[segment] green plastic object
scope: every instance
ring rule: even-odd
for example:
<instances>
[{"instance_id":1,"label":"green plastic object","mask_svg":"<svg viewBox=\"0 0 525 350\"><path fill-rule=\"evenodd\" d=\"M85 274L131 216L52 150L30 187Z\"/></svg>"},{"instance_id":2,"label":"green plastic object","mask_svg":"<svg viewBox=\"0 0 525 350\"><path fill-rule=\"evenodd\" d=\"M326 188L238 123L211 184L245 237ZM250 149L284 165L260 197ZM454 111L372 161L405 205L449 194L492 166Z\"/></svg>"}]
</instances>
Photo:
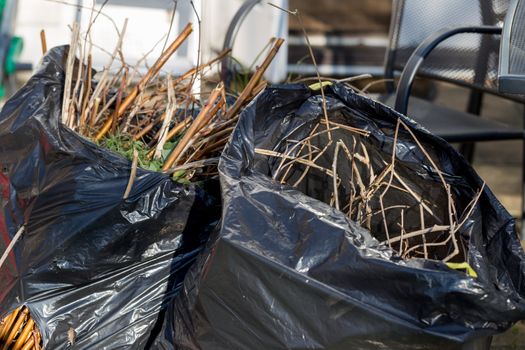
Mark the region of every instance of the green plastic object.
<instances>
[{"instance_id":1,"label":"green plastic object","mask_svg":"<svg viewBox=\"0 0 525 350\"><path fill-rule=\"evenodd\" d=\"M12 37L9 43L9 48L6 57L5 57L3 77L0 77L0 81L4 81L5 77L15 73L16 69L16 63L22 51L23 47L23 39L20 37ZM4 16L4 12L7 5L8 0L0 0L0 26L5 19ZM0 83L0 99L5 96L5 87L3 83Z\"/></svg>"},{"instance_id":2,"label":"green plastic object","mask_svg":"<svg viewBox=\"0 0 525 350\"><path fill-rule=\"evenodd\" d=\"M11 38L11 42L9 48L6 58L5 65L5 75L9 75L13 74L16 70L16 63L22 51L23 47L23 38L15 36Z\"/></svg>"}]
</instances>

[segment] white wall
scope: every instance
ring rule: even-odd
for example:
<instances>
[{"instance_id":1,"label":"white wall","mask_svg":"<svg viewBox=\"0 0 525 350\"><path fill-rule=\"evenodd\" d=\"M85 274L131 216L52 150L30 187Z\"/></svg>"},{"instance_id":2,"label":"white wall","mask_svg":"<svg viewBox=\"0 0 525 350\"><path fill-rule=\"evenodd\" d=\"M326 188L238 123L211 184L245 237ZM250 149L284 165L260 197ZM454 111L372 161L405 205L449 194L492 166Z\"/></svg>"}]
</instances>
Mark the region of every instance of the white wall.
<instances>
[{"instance_id":1,"label":"white wall","mask_svg":"<svg viewBox=\"0 0 525 350\"><path fill-rule=\"evenodd\" d=\"M104 13L111 17L121 29L125 17L129 19L123 47L123 52L128 64L132 64L138 60L156 44L168 32L173 0L156 0L152 2L145 0L110 0L104 9ZM36 64L41 56L39 33L41 29L45 29L48 47L69 43L70 31L67 27L76 19L77 11L75 7L44 0L19 0L15 33L23 37L25 45L21 60ZM265 5L258 5L247 18L237 37L233 53L244 65L249 66L261 50L272 36L287 36L287 15L263 2ZM202 61L207 61L221 50L227 28L242 0L193 0L202 20L202 36L201 41ZM199 29L196 18L188 0L178 0L176 15L169 41L173 40L188 21L194 22L194 32L188 41L166 65L165 69L175 74L183 72L196 63ZM101 14L92 30L93 42L111 52L117 41L117 35L112 22ZM284 44L266 76L272 81L283 80L286 74L287 47ZM93 48L94 65L100 69L110 57L100 49ZM90 14L89 9L83 9L81 15L81 27L84 32L87 28ZM159 55L164 44L163 40L149 56L148 64L152 64ZM89 8L93 0L80 0L83 6ZM275 3L286 6L288 0L276 0ZM59 0L75 5L78 0Z\"/></svg>"},{"instance_id":2,"label":"white wall","mask_svg":"<svg viewBox=\"0 0 525 350\"><path fill-rule=\"evenodd\" d=\"M266 0L255 6L246 18L240 28L232 51L233 56L245 66L249 67L253 63L257 56L266 45L271 37L280 37L288 40L288 15L281 11L268 5ZM204 46L210 50L221 51L227 29L237 10L245 0L205 0L206 6L203 7L205 22L203 28L204 35L206 42ZM286 78L287 54L287 40L272 63L265 76L269 81L278 82ZM288 0L275 0L271 2L284 8L288 8ZM264 56L259 59L260 63Z\"/></svg>"},{"instance_id":3,"label":"white wall","mask_svg":"<svg viewBox=\"0 0 525 350\"><path fill-rule=\"evenodd\" d=\"M74 9L68 6L41 0L20 0L18 5L16 22L15 27L15 33L24 39L24 49L22 53L22 61L36 63L41 57L41 50L39 33L41 29L45 29L49 48L50 47L63 44L68 42L68 31L66 24L73 23L75 17L75 13Z\"/></svg>"}]
</instances>

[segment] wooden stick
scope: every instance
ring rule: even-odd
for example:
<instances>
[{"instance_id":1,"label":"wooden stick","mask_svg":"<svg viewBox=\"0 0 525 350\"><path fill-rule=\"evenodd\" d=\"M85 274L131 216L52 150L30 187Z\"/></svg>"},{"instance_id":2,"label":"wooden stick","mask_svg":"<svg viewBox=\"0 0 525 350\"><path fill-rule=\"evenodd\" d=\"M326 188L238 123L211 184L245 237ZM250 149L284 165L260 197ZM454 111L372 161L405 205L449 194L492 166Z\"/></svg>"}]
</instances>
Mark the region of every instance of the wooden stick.
<instances>
[{"instance_id":1,"label":"wooden stick","mask_svg":"<svg viewBox=\"0 0 525 350\"><path fill-rule=\"evenodd\" d=\"M27 307L23 307L23 311L19 314L17 319L7 338L6 339L4 346L1 350L8 350L16 335L20 330L20 328L25 321L29 311L28 311Z\"/></svg>"},{"instance_id":2,"label":"wooden stick","mask_svg":"<svg viewBox=\"0 0 525 350\"><path fill-rule=\"evenodd\" d=\"M452 228L451 227L450 225L434 225L431 227L427 228L418 230L408 233L404 234L401 238L400 236L391 238L389 240L382 242L385 243L391 244L397 242L398 242L402 239L406 239L423 235L434 232L439 232L448 231Z\"/></svg>"},{"instance_id":3,"label":"wooden stick","mask_svg":"<svg viewBox=\"0 0 525 350\"><path fill-rule=\"evenodd\" d=\"M143 90L152 79L157 75L160 70L172 55L190 35L192 31L192 24L188 23L184 29L171 45L167 48L137 85L132 90L127 96L116 111L117 118L120 117L136 98L139 92ZM109 129L108 124L111 125L112 121L109 117L105 124L99 133L96 135L95 140L100 140L106 134Z\"/></svg>"},{"instance_id":4,"label":"wooden stick","mask_svg":"<svg viewBox=\"0 0 525 350\"><path fill-rule=\"evenodd\" d=\"M90 129L93 129L96 123L96 118L101 100L100 98L96 98L95 101L93 109L91 113L90 124L89 122Z\"/></svg>"},{"instance_id":5,"label":"wooden stick","mask_svg":"<svg viewBox=\"0 0 525 350\"><path fill-rule=\"evenodd\" d=\"M304 140L295 143L291 148L288 153L290 153L294 150L298 143L302 144L297 153L297 155L301 155L302 151L307 145L309 150L308 155L310 161L312 160L311 156L312 152L312 146L309 138L305 143ZM293 161L291 161L285 166L287 167L284 173L281 178L281 182L283 183L287 177L289 173L293 167ZM285 165L285 159L283 158L281 162L277 168L272 178L276 180ZM310 136L316 132L320 125L318 122L310 132Z\"/></svg>"},{"instance_id":6,"label":"wooden stick","mask_svg":"<svg viewBox=\"0 0 525 350\"><path fill-rule=\"evenodd\" d=\"M229 138L230 137L227 137L213 144L202 152L203 155L221 150L226 144Z\"/></svg>"},{"instance_id":7,"label":"wooden stick","mask_svg":"<svg viewBox=\"0 0 525 350\"><path fill-rule=\"evenodd\" d=\"M269 2L268 4L278 9L296 17L298 21L308 48L309 54L316 72L317 77L320 88L322 100L322 107L324 118L328 124L328 117L326 105L326 99L324 91L324 87L321 80L321 76L319 70L313 50L302 19L301 13L296 9L293 11L288 10L276 5ZM328 137L329 141L332 141L331 133L328 133Z\"/></svg>"},{"instance_id":8,"label":"wooden stick","mask_svg":"<svg viewBox=\"0 0 525 350\"><path fill-rule=\"evenodd\" d=\"M320 122L322 124L336 126L342 129L367 137L370 135L370 132L363 129L357 128L331 121L328 121L328 124L325 119L321 119Z\"/></svg>"},{"instance_id":9,"label":"wooden stick","mask_svg":"<svg viewBox=\"0 0 525 350\"><path fill-rule=\"evenodd\" d=\"M151 54L160 43L164 41L164 40L167 36L167 34L164 34L151 48L149 51L142 55L142 57L138 60L137 61L132 69L132 73L129 80L129 83L135 81L135 77L137 74L141 76L139 68L141 66L142 62L146 61L147 57Z\"/></svg>"},{"instance_id":10,"label":"wooden stick","mask_svg":"<svg viewBox=\"0 0 525 350\"><path fill-rule=\"evenodd\" d=\"M393 141L392 150L391 161L390 165L391 165L390 175L387 186L385 188L382 192L379 197L380 204L382 211L382 219L387 240L389 246L391 249L390 236L386 215L384 211L384 206L383 199L392 183L394 176L395 164L397 149L397 144L399 132L400 124L400 119L398 119L396 124Z\"/></svg>"},{"instance_id":11,"label":"wooden stick","mask_svg":"<svg viewBox=\"0 0 525 350\"><path fill-rule=\"evenodd\" d=\"M127 27L128 20L127 17L124 21L123 26L120 32L116 47L111 55L109 62L104 67L102 74L94 91L89 101L88 106L88 110L91 110L97 98L101 99L100 94L105 88L105 86L107 83L109 72L114 61L120 50Z\"/></svg>"},{"instance_id":12,"label":"wooden stick","mask_svg":"<svg viewBox=\"0 0 525 350\"><path fill-rule=\"evenodd\" d=\"M393 174L394 176L399 182L402 186L404 188L412 195L417 202L421 203L421 204L425 210L426 211L431 215L435 215L434 214L428 205L425 204L423 198L420 196L408 186L400 176L396 173L394 169L392 169Z\"/></svg>"},{"instance_id":13,"label":"wooden stick","mask_svg":"<svg viewBox=\"0 0 525 350\"><path fill-rule=\"evenodd\" d=\"M202 149L193 155L192 155L185 161L188 162L192 159L196 158L197 159L201 158L208 153L210 153L224 146L227 142L230 136L231 135L227 135L227 136L206 146L204 149ZM204 144L201 144L200 147L204 146Z\"/></svg>"},{"instance_id":14,"label":"wooden stick","mask_svg":"<svg viewBox=\"0 0 525 350\"><path fill-rule=\"evenodd\" d=\"M170 130L167 135L166 140L167 141L171 140L172 138L181 132L191 123L192 119L192 117L187 117L186 119L179 123Z\"/></svg>"},{"instance_id":15,"label":"wooden stick","mask_svg":"<svg viewBox=\"0 0 525 350\"><path fill-rule=\"evenodd\" d=\"M159 122L163 121L166 116L166 114L167 113L163 112L160 117L157 121L151 122L147 125L142 128L138 133L133 136L134 141L135 140L138 140L142 138L145 135Z\"/></svg>"},{"instance_id":16,"label":"wooden stick","mask_svg":"<svg viewBox=\"0 0 525 350\"><path fill-rule=\"evenodd\" d=\"M454 231L456 232L464 225L471 215L479 199L485 188L486 184L484 181L481 188L476 195L472 200L467 207L468 209L467 213L462 215L463 217L462 221L455 227Z\"/></svg>"},{"instance_id":17,"label":"wooden stick","mask_svg":"<svg viewBox=\"0 0 525 350\"><path fill-rule=\"evenodd\" d=\"M427 247L432 247L443 246L447 244L452 238L453 237L452 234L449 234L445 240L440 242L428 243L427 242ZM405 252L405 256L406 255L417 249L421 248L421 245L417 245L412 247ZM421 237L425 237L424 235Z\"/></svg>"},{"instance_id":18,"label":"wooden stick","mask_svg":"<svg viewBox=\"0 0 525 350\"><path fill-rule=\"evenodd\" d=\"M73 90L72 91L70 99L70 111L68 117L68 126L73 129L78 129L78 123L76 111L81 111L81 101L77 100L83 96L82 91L79 95L79 89L83 88L83 79L82 79L84 67L84 53L85 49L82 44L80 38L80 31L77 37L78 43L77 41L76 45L78 49L79 58L78 56L77 74ZM73 66L73 72L75 69Z\"/></svg>"},{"instance_id":19,"label":"wooden stick","mask_svg":"<svg viewBox=\"0 0 525 350\"><path fill-rule=\"evenodd\" d=\"M401 221L400 226L401 226L399 238L400 238L399 243L400 241L399 248L399 254L402 255L403 253L403 241L405 232L404 225L404 209L401 209ZM407 244L408 246L408 243Z\"/></svg>"},{"instance_id":20,"label":"wooden stick","mask_svg":"<svg viewBox=\"0 0 525 350\"><path fill-rule=\"evenodd\" d=\"M23 233L25 229L25 226L21 226L11 241L0 259L0 268L2 267L9 254L13 248L14 246L20 238Z\"/></svg>"},{"instance_id":21,"label":"wooden stick","mask_svg":"<svg viewBox=\"0 0 525 350\"><path fill-rule=\"evenodd\" d=\"M87 60L87 82L87 86L84 92L84 96L82 105L79 130L82 134L85 130L86 121L87 115L86 110L89 99L89 95L91 91L92 69L92 56L93 55L89 54Z\"/></svg>"},{"instance_id":22,"label":"wooden stick","mask_svg":"<svg viewBox=\"0 0 525 350\"><path fill-rule=\"evenodd\" d=\"M32 337L34 341L34 349L32 350L39 350L42 348L40 347L41 341L41 335L37 328L35 327L33 331Z\"/></svg>"},{"instance_id":23,"label":"wooden stick","mask_svg":"<svg viewBox=\"0 0 525 350\"><path fill-rule=\"evenodd\" d=\"M162 170L165 171L172 167L175 162L179 159L185 149L187 144L198 131L209 122L213 116L210 112L215 105L217 100L222 101L220 98L221 96L221 90L225 88L223 86L221 82L218 87L213 90L208 100L208 103L202 108L200 112L182 138L179 142L176 147L170 154L166 160L163 166Z\"/></svg>"},{"instance_id":24,"label":"wooden stick","mask_svg":"<svg viewBox=\"0 0 525 350\"><path fill-rule=\"evenodd\" d=\"M398 121L408 132L416 143L421 151L433 167L437 173L444 187L446 192L449 205L450 207L452 204L451 202L452 198L449 187L443 176L442 171L438 167L430 155L419 141L411 129L399 118ZM453 211L449 210L449 222L452 231L454 228L454 223L452 219L452 212Z\"/></svg>"},{"instance_id":25,"label":"wooden stick","mask_svg":"<svg viewBox=\"0 0 525 350\"><path fill-rule=\"evenodd\" d=\"M22 350L25 350L40 349L35 346L35 340L33 336L32 336L23 347Z\"/></svg>"},{"instance_id":26,"label":"wooden stick","mask_svg":"<svg viewBox=\"0 0 525 350\"><path fill-rule=\"evenodd\" d=\"M24 345L28 339L31 335L31 331L33 330L34 325L34 321L30 316L28 320L26 323L23 328L14 345L14 346L13 350L21 350Z\"/></svg>"},{"instance_id":27,"label":"wooden stick","mask_svg":"<svg viewBox=\"0 0 525 350\"><path fill-rule=\"evenodd\" d=\"M16 319L18 314L21 309L22 308L17 308L3 320L2 321L3 323L1 328L0 329L0 344L2 344L6 336L8 335L11 328Z\"/></svg>"},{"instance_id":28,"label":"wooden stick","mask_svg":"<svg viewBox=\"0 0 525 350\"><path fill-rule=\"evenodd\" d=\"M248 99L248 100L252 100L254 98L262 91L267 87L268 83L269 82L263 81L261 81L253 90L251 94Z\"/></svg>"},{"instance_id":29,"label":"wooden stick","mask_svg":"<svg viewBox=\"0 0 525 350\"><path fill-rule=\"evenodd\" d=\"M424 229L425 225L424 214L424 210L421 202L419 205L420 219L421 229ZM425 259L428 259L428 252L426 244L426 236L424 235L422 235L422 237L424 256Z\"/></svg>"},{"instance_id":30,"label":"wooden stick","mask_svg":"<svg viewBox=\"0 0 525 350\"><path fill-rule=\"evenodd\" d=\"M144 89L149 82L155 77L168 60L173 54L183 43L189 36L192 32L192 24L188 23L181 33L172 43L162 54L157 60L154 64L142 78L138 84L130 93L123 102L118 112L119 117L122 114L135 98L140 90Z\"/></svg>"},{"instance_id":31,"label":"wooden stick","mask_svg":"<svg viewBox=\"0 0 525 350\"><path fill-rule=\"evenodd\" d=\"M298 163L300 163L321 171L329 176L334 176L337 174L333 174L332 170L327 169L316 164L312 161L310 161L300 158L298 158L285 154L270 150L258 148L255 148L255 153L268 156L281 158L282 157L289 159L292 159Z\"/></svg>"},{"instance_id":32,"label":"wooden stick","mask_svg":"<svg viewBox=\"0 0 525 350\"><path fill-rule=\"evenodd\" d=\"M186 159L186 163L193 159L201 159L204 155L210 151L217 145L217 141L211 145L210 142L222 136L226 135L226 141L229 137L234 128L232 127L227 129L222 130L210 136L200 140L199 146L191 156ZM202 148L205 144L206 148Z\"/></svg>"},{"instance_id":33,"label":"wooden stick","mask_svg":"<svg viewBox=\"0 0 525 350\"><path fill-rule=\"evenodd\" d=\"M187 79L197 72L204 69L204 68L208 67L221 60L226 56L231 53L231 49L226 49L224 50L218 54L218 56L206 63L202 64L187 71L187 72L173 80L172 85L173 86L175 86L183 81ZM159 92L163 92L167 91L167 86L163 86L159 88Z\"/></svg>"},{"instance_id":34,"label":"wooden stick","mask_svg":"<svg viewBox=\"0 0 525 350\"><path fill-rule=\"evenodd\" d=\"M299 178L298 178L292 186L297 187L306 176L310 170L311 166L311 164L316 162L328 149L331 146L332 142L330 139L329 141L319 152L310 162L306 163L304 163L306 166ZM334 130L338 127L332 129L328 128L324 131L329 135L330 131ZM295 161L295 158L291 157L290 158ZM297 162L301 163L301 160ZM328 174L332 177L333 175Z\"/></svg>"},{"instance_id":35,"label":"wooden stick","mask_svg":"<svg viewBox=\"0 0 525 350\"><path fill-rule=\"evenodd\" d=\"M167 142L176 135L183 131L187 126L191 123L192 119L191 117L187 117L186 119L176 125L170 130L169 130L165 141ZM155 151L154 147L148 152L147 157L148 159L152 159L154 155Z\"/></svg>"},{"instance_id":36,"label":"wooden stick","mask_svg":"<svg viewBox=\"0 0 525 350\"><path fill-rule=\"evenodd\" d=\"M312 47L303 22L301 14L296 9L295 14L296 18L297 18L303 33L312 62L315 69L318 80L319 85L322 98L322 108L325 121L328 123L329 118L328 117L326 103L326 99L324 91L324 87L322 83L320 73ZM330 141L332 140L331 132L327 134Z\"/></svg>"},{"instance_id":37,"label":"wooden stick","mask_svg":"<svg viewBox=\"0 0 525 350\"><path fill-rule=\"evenodd\" d=\"M112 116L112 120L111 129L112 133L114 133L116 129L116 127L119 121L119 117L121 117L115 112L118 111L122 101L122 95L124 92L127 82L128 73L128 69L126 68L125 67L123 78L122 76L121 84L117 93L118 97L117 98L115 110Z\"/></svg>"},{"instance_id":38,"label":"wooden stick","mask_svg":"<svg viewBox=\"0 0 525 350\"><path fill-rule=\"evenodd\" d=\"M337 167L338 157L341 145L343 143L340 139L336 144L336 145L333 158L332 167L332 171L334 175L332 178L333 180L333 189L335 204L335 209L340 210L338 189L337 178Z\"/></svg>"},{"instance_id":39,"label":"wooden stick","mask_svg":"<svg viewBox=\"0 0 525 350\"><path fill-rule=\"evenodd\" d=\"M67 124L69 117L71 111L69 107L70 105L70 101L71 87L73 75L73 69L76 49L78 41L79 30L79 26L78 22L73 23L73 27L66 65L66 75L65 79L63 95L62 112L61 120L63 124Z\"/></svg>"},{"instance_id":40,"label":"wooden stick","mask_svg":"<svg viewBox=\"0 0 525 350\"><path fill-rule=\"evenodd\" d=\"M312 130L309 136L300 141L295 143L287 152L286 154L288 157L286 158L292 160L289 163L289 169L293 166L294 157L290 157L290 153L291 155L301 144L301 148L299 148L298 155L301 152L306 142L325 133L329 132L328 128L324 130L317 132L319 124ZM279 166L273 178L275 180L278 176L278 171L281 167ZM327 148L326 144L321 153L323 153ZM310 160L314 162L319 158L314 158ZM283 181L287 174L285 174L280 181ZM330 130L335 130L339 127L336 127ZM307 172L308 167L304 171Z\"/></svg>"},{"instance_id":41,"label":"wooden stick","mask_svg":"<svg viewBox=\"0 0 525 350\"><path fill-rule=\"evenodd\" d=\"M170 125L172 118L175 113L177 107L174 89L171 78L168 74L168 102L166 106L166 113L165 111L166 116L159 132L159 136L157 145L154 152L154 158L160 158L161 156L164 145L166 143L168 134L168 129Z\"/></svg>"},{"instance_id":42,"label":"wooden stick","mask_svg":"<svg viewBox=\"0 0 525 350\"><path fill-rule=\"evenodd\" d=\"M134 149L133 152L133 156L130 176L128 182L123 198L125 201L129 196L130 192L131 192L134 181L135 181L138 163L138 151Z\"/></svg>"},{"instance_id":43,"label":"wooden stick","mask_svg":"<svg viewBox=\"0 0 525 350\"><path fill-rule=\"evenodd\" d=\"M275 57L284 41L282 38L276 39L274 44L272 48L261 65L261 66L257 68L254 74L232 107L228 111L226 115L225 119L229 119L236 115L249 97L252 95L252 92L259 82L265 72Z\"/></svg>"},{"instance_id":44,"label":"wooden stick","mask_svg":"<svg viewBox=\"0 0 525 350\"><path fill-rule=\"evenodd\" d=\"M40 38L41 44L42 54L45 55L47 51L47 43L46 38L45 31L43 28L40 32Z\"/></svg>"},{"instance_id":45,"label":"wooden stick","mask_svg":"<svg viewBox=\"0 0 525 350\"><path fill-rule=\"evenodd\" d=\"M121 132L123 133L127 133L129 127L130 127L133 117L140 111L143 104L145 98L144 95L144 91L141 91L138 95L136 99L136 102L131 110L127 115L126 118L121 118L123 119L121 125Z\"/></svg>"},{"instance_id":46,"label":"wooden stick","mask_svg":"<svg viewBox=\"0 0 525 350\"><path fill-rule=\"evenodd\" d=\"M118 97L118 94L114 94L103 106L101 110L98 113L95 118L95 125L99 119L100 120L106 111L111 107ZM105 127L106 127L106 125L102 126ZM110 118L107 119L111 119L111 116Z\"/></svg>"},{"instance_id":47,"label":"wooden stick","mask_svg":"<svg viewBox=\"0 0 525 350\"><path fill-rule=\"evenodd\" d=\"M186 163L182 165L174 167L165 173L171 174L181 170L186 170L190 169L199 168L211 165L217 165L219 161L219 157L214 157L216 158L211 158L198 160L190 163Z\"/></svg>"}]
</instances>

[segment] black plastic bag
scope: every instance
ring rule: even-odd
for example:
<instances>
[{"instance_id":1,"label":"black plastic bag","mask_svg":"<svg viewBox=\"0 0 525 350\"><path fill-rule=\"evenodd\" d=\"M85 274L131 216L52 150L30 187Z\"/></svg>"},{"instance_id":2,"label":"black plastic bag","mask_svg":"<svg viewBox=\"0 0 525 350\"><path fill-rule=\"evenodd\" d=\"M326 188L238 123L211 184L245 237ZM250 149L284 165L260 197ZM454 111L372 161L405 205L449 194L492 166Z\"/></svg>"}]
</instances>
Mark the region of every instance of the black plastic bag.
<instances>
[{"instance_id":1,"label":"black plastic bag","mask_svg":"<svg viewBox=\"0 0 525 350\"><path fill-rule=\"evenodd\" d=\"M67 56L67 46L52 49L44 58L41 67L21 90L7 102L0 115L0 182L2 190L2 212L0 216L0 249L2 253L20 226L25 224L26 231L0 270L0 317L22 304L27 305L42 334L44 345L46 349L61 349L69 347L68 333L74 335L75 349L145 348L155 327L161 323L166 304L179 290L187 269L194 261L220 217L219 184L211 182L200 187L183 186L174 182L166 175L139 169L130 196L124 201L122 197L129 179L131 165L129 161L86 140L60 123L65 60Z\"/></svg>"},{"instance_id":2,"label":"black plastic bag","mask_svg":"<svg viewBox=\"0 0 525 350\"><path fill-rule=\"evenodd\" d=\"M223 203L222 224L186 277L183 290L172 303L156 345L161 348L194 349L456 349L505 330L514 322L525 317L525 256L515 233L514 221L487 187L483 191L469 221L460 234L469 241L468 262L479 275L476 279L461 271L452 270L440 260L402 259L339 211L287 185L282 185L270 179L276 160L254 153L255 147L282 152L285 138L299 140L307 135L322 115L322 96L302 85L285 85L266 89L242 113L229 145L223 154L219 165ZM421 142L435 153L449 180L458 182L458 198L470 199L482 185L482 181L462 157L445 141L430 134L412 121L389 108L339 85L326 88L328 116L344 113L341 121L370 131L378 151L392 152L392 132L399 117L411 128ZM396 154L402 164L414 168L415 181L440 181L419 168L424 161L401 136Z\"/></svg>"}]
</instances>

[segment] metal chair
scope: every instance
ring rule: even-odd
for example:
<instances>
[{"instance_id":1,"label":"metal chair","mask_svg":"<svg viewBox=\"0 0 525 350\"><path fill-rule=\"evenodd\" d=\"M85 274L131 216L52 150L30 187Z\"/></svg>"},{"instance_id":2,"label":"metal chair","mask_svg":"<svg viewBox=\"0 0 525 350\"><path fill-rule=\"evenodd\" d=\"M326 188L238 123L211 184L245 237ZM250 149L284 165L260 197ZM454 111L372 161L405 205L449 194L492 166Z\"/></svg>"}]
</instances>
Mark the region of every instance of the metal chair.
<instances>
[{"instance_id":1,"label":"metal chair","mask_svg":"<svg viewBox=\"0 0 525 350\"><path fill-rule=\"evenodd\" d=\"M484 93L491 93L500 97L524 103L525 83L520 84L519 73L524 73L525 57L519 49L525 39L525 6L521 0L394 0L393 13L390 34L390 46L386 56L385 77L391 79L386 85L387 93L379 96L379 100L414 119L430 131L450 142L468 143L486 141L519 139L524 140L523 147L525 156L525 133L523 129L518 129L496 122L479 117ZM453 110L416 97L410 97L412 86L416 75L432 79L439 80L470 88L470 94L467 111ZM499 82L498 66L505 67L499 61L509 60L511 56L514 77ZM525 198L522 202L522 214L521 237L525 240ZM397 72L402 72L396 90L393 79ZM521 184L525 190L525 165ZM503 54L500 58L500 41ZM514 45L508 45L509 37ZM502 41L502 29L505 34Z\"/></svg>"}]
</instances>

